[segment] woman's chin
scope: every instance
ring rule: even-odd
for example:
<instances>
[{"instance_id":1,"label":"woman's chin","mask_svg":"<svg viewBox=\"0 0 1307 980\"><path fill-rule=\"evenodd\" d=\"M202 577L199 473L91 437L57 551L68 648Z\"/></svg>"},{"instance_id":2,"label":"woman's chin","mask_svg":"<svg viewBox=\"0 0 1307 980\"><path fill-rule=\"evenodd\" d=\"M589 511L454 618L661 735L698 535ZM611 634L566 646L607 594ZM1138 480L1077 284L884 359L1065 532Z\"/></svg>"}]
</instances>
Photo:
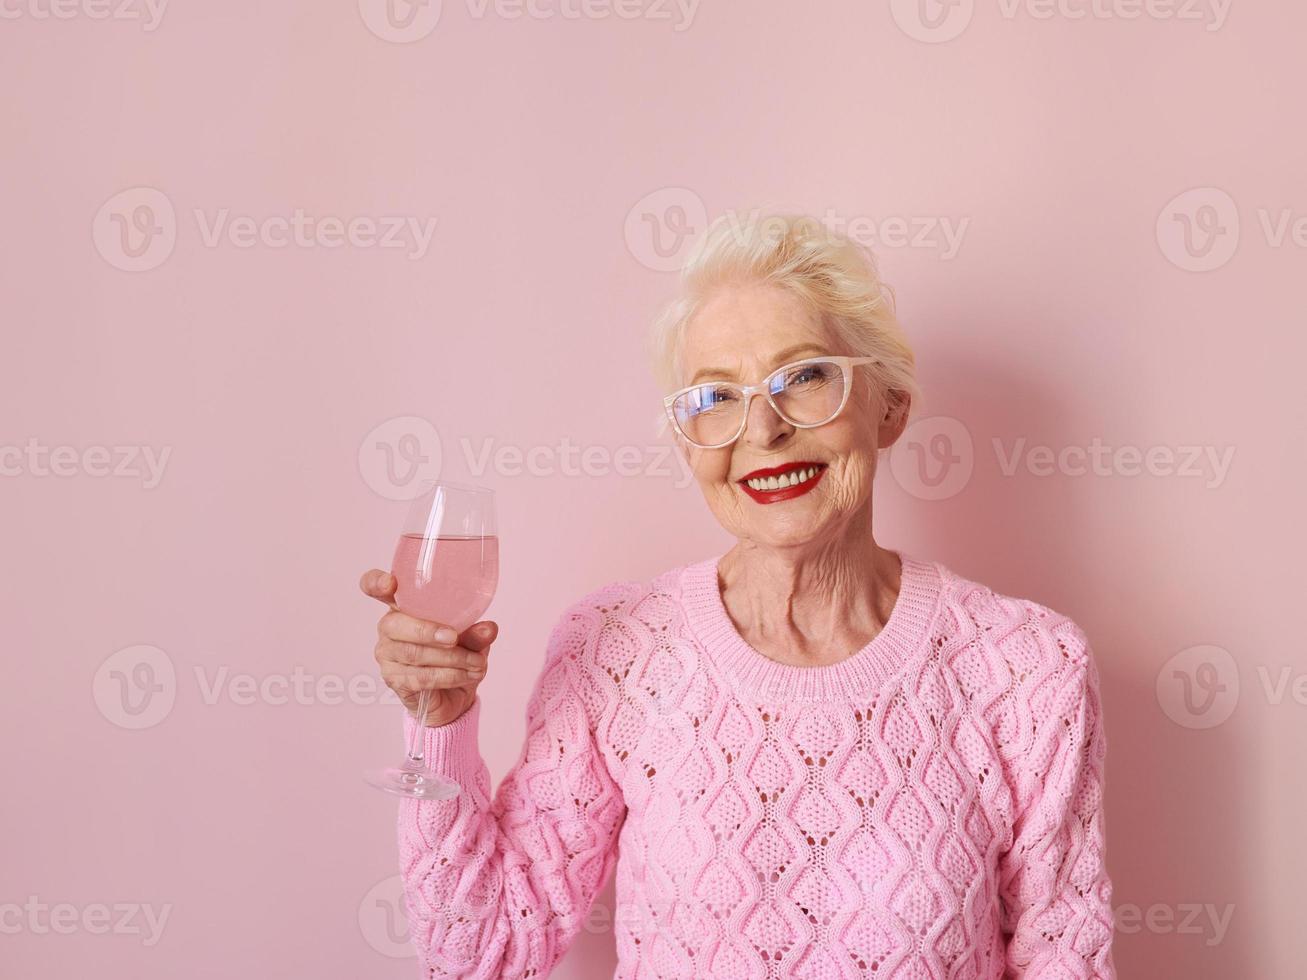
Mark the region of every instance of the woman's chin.
<instances>
[{"instance_id":1,"label":"woman's chin","mask_svg":"<svg viewBox=\"0 0 1307 980\"><path fill-rule=\"evenodd\" d=\"M756 543L776 548L788 548L801 547L822 539L824 523L814 519L814 514L778 517L770 520L755 520L749 525L747 537Z\"/></svg>"}]
</instances>

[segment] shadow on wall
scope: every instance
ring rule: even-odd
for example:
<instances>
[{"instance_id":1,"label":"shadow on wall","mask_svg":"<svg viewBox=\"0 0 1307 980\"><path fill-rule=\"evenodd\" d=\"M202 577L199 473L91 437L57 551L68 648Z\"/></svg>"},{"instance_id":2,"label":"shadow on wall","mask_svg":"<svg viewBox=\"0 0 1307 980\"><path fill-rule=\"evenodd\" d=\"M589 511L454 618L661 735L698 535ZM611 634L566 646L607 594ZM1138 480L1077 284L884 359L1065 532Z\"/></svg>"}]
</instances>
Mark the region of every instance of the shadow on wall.
<instances>
[{"instance_id":1,"label":"shadow on wall","mask_svg":"<svg viewBox=\"0 0 1307 980\"><path fill-rule=\"evenodd\" d=\"M1117 931L1113 955L1120 977L1238 977L1258 946L1276 940L1256 935L1249 868L1255 861L1253 834L1237 825L1241 800L1251 800L1259 777L1247 731L1231 723L1201 730L1172 719L1158 702L1157 671L1177 649L1192 642L1191 610L1169 598L1179 591L1164 584L1175 548L1149 548L1161 528L1174 537L1181 509L1171 514L1156 503L1167 491L1135 479L1108 488L1097 477L1039 478L1020 469L1006 476L993 440L1009 448L1024 437L1027 444L1078 445L1103 432L1104 421L1078 414L1070 399L996 363L962 361L954 351L919 351L929 403L919 417L950 416L963 422L971 434L974 468L963 490L943 500L923 500L906 493L887 466L877 475L877 538L888 548L903 544L1005 594L1036 600L1074 619L1089 636L1099 670L1108 744L1105 812ZM981 323L970 329L980 336L1004 333Z\"/></svg>"}]
</instances>

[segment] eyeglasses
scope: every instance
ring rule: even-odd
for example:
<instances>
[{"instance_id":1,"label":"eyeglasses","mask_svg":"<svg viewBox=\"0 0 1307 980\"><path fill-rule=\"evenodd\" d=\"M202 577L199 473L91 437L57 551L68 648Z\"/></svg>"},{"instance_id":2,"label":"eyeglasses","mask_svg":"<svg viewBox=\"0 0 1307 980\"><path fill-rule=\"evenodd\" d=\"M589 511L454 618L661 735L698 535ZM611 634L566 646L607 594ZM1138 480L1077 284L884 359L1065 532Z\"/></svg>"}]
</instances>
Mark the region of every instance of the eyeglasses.
<instances>
[{"instance_id":1,"label":"eyeglasses","mask_svg":"<svg viewBox=\"0 0 1307 980\"><path fill-rule=\"evenodd\" d=\"M745 429L751 398L760 393L783 420L797 428L812 428L830 422L842 411L848 400L854 366L876 362L876 357L823 356L805 359L782 366L757 385L742 385L734 382L716 381L693 385L667 396L664 401L668 415L677 432L691 444L704 449L720 448L735 442Z\"/></svg>"}]
</instances>

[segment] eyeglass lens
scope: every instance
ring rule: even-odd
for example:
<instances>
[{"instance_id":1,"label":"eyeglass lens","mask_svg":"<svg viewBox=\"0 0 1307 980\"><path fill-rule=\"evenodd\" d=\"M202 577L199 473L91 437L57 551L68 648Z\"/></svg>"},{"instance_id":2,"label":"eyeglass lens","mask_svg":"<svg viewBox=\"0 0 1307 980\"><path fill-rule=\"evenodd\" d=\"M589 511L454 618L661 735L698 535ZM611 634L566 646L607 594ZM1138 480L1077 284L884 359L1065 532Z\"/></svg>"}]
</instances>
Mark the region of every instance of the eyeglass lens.
<instances>
[{"instance_id":1,"label":"eyeglass lens","mask_svg":"<svg viewBox=\"0 0 1307 980\"><path fill-rule=\"evenodd\" d=\"M830 420L839 410L844 399L844 373L840 364L832 361L813 361L782 368L769 379L767 390L776 409L787 422L797 425L816 425ZM688 439L702 446L713 446L730 440L740 431L744 409L744 398L740 385L730 382L709 382L690 389L678 396L672 406L678 426Z\"/></svg>"}]
</instances>

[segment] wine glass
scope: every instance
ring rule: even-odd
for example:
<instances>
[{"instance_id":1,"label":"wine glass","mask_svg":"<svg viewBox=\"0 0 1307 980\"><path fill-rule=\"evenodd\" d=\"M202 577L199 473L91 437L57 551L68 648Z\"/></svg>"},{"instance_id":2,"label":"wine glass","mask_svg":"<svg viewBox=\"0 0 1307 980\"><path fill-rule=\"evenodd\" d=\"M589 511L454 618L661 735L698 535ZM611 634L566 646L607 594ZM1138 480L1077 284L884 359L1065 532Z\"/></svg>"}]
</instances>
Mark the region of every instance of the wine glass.
<instances>
[{"instance_id":1,"label":"wine glass","mask_svg":"<svg viewBox=\"0 0 1307 980\"><path fill-rule=\"evenodd\" d=\"M399 609L408 615L445 624L460 633L478 621L489 605L498 583L499 562L493 490L441 481L426 486L412 502L395 551L391 570L397 581L395 600ZM425 688L419 695L417 718L404 761L398 766L369 771L363 778L374 787L402 797L422 799L450 799L460 794L459 784L429 769L425 759L426 720L431 692Z\"/></svg>"}]
</instances>

